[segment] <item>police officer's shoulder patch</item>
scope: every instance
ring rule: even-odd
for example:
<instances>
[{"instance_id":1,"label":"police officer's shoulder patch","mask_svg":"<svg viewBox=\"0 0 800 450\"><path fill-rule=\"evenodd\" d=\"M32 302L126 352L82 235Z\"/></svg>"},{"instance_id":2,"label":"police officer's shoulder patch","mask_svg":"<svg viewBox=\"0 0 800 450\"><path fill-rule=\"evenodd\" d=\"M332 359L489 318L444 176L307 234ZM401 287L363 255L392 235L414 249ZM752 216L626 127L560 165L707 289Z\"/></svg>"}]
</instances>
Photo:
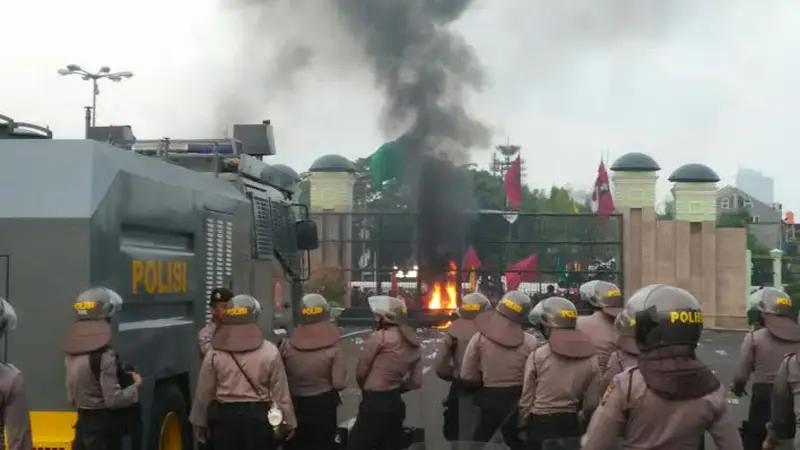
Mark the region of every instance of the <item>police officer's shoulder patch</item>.
<instances>
[{"instance_id":1,"label":"police officer's shoulder patch","mask_svg":"<svg viewBox=\"0 0 800 450\"><path fill-rule=\"evenodd\" d=\"M616 384L614 380L612 380L608 385L605 390L602 399L601 404L605 404L611 393L615 390L616 386Z\"/></svg>"}]
</instances>

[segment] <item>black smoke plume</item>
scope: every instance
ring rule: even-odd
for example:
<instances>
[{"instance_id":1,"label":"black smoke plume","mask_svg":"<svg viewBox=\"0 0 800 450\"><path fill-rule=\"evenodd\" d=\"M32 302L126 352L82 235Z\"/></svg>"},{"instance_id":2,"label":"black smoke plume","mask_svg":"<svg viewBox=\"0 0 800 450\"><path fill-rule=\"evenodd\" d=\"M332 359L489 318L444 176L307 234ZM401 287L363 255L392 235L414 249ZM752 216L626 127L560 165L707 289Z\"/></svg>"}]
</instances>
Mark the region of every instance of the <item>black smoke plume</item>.
<instances>
[{"instance_id":1,"label":"black smoke plume","mask_svg":"<svg viewBox=\"0 0 800 450\"><path fill-rule=\"evenodd\" d=\"M423 277L429 279L446 273L448 260L460 261L468 222L466 214L475 207L468 180L459 166L469 162L470 150L487 148L491 132L486 126L469 114L466 104L468 94L481 91L484 81L483 70L472 48L451 27L467 10L473 0L334 0L338 14L346 27L360 45L375 81L385 100L381 120L385 133L403 136L406 166L405 181L411 207L417 214L417 258Z\"/></svg>"}]
</instances>

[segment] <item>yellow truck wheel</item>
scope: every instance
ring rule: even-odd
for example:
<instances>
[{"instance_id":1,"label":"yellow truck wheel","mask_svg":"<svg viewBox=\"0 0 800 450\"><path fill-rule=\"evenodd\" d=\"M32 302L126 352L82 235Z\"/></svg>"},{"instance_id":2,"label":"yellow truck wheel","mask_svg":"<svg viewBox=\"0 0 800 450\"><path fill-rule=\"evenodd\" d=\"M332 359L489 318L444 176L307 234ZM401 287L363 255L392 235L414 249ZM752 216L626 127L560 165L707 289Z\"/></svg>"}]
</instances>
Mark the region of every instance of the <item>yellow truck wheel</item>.
<instances>
[{"instance_id":1,"label":"yellow truck wheel","mask_svg":"<svg viewBox=\"0 0 800 450\"><path fill-rule=\"evenodd\" d=\"M189 450L193 448L191 428L188 419L187 402L176 384L165 384L156 388L151 413L151 425L147 449L166 450Z\"/></svg>"}]
</instances>

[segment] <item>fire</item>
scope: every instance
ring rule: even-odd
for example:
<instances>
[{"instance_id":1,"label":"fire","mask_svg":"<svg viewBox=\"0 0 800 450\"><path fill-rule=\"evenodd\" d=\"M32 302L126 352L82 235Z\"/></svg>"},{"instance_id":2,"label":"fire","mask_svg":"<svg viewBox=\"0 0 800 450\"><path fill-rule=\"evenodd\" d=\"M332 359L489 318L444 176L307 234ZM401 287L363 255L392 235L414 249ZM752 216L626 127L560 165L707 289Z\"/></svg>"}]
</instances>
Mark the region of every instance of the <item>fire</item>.
<instances>
[{"instance_id":1,"label":"fire","mask_svg":"<svg viewBox=\"0 0 800 450\"><path fill-rule=\"evenodd\" d=\"M446 281L443 282L439 280L435 281L431 287L427 307L429 309L457 309L457 292L458 287L457 282L456 264L452 261L449 263L450 269L447 273Z\"/></svg>"}]
</instances>

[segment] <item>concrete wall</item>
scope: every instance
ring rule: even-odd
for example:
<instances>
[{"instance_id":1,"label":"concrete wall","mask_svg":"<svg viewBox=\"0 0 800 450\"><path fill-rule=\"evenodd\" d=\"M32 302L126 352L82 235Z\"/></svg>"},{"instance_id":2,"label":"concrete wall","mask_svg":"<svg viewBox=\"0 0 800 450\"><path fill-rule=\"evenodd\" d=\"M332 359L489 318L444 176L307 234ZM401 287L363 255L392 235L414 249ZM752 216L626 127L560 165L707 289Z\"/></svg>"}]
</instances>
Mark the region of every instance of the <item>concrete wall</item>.
<instances>
[{"instance_id":1,"label":"concrete wall","mask_svg":"<svg viewBox=\"0 0 800 450\"><path fill-rule=\"evenodd\" d=\"M643 201L629 202L632 196L625 191L633 187L641 191L650 191L649 184L654 190L657 177L653 176L655 172L641 172L640 183L636 183L637 172L613 175L615 199L619 198L617 209L623 216L623 274L624 291L628 297L641 287L652 284L668 284L677 286L692 292L702 304L707 328L746 329L745 300L748 281L746 275L746 229L716 228L715 183L675 183L677 220L656 220L655 204L647 202L650 196L638 197Z\"/></svg>"}]
</instances>

